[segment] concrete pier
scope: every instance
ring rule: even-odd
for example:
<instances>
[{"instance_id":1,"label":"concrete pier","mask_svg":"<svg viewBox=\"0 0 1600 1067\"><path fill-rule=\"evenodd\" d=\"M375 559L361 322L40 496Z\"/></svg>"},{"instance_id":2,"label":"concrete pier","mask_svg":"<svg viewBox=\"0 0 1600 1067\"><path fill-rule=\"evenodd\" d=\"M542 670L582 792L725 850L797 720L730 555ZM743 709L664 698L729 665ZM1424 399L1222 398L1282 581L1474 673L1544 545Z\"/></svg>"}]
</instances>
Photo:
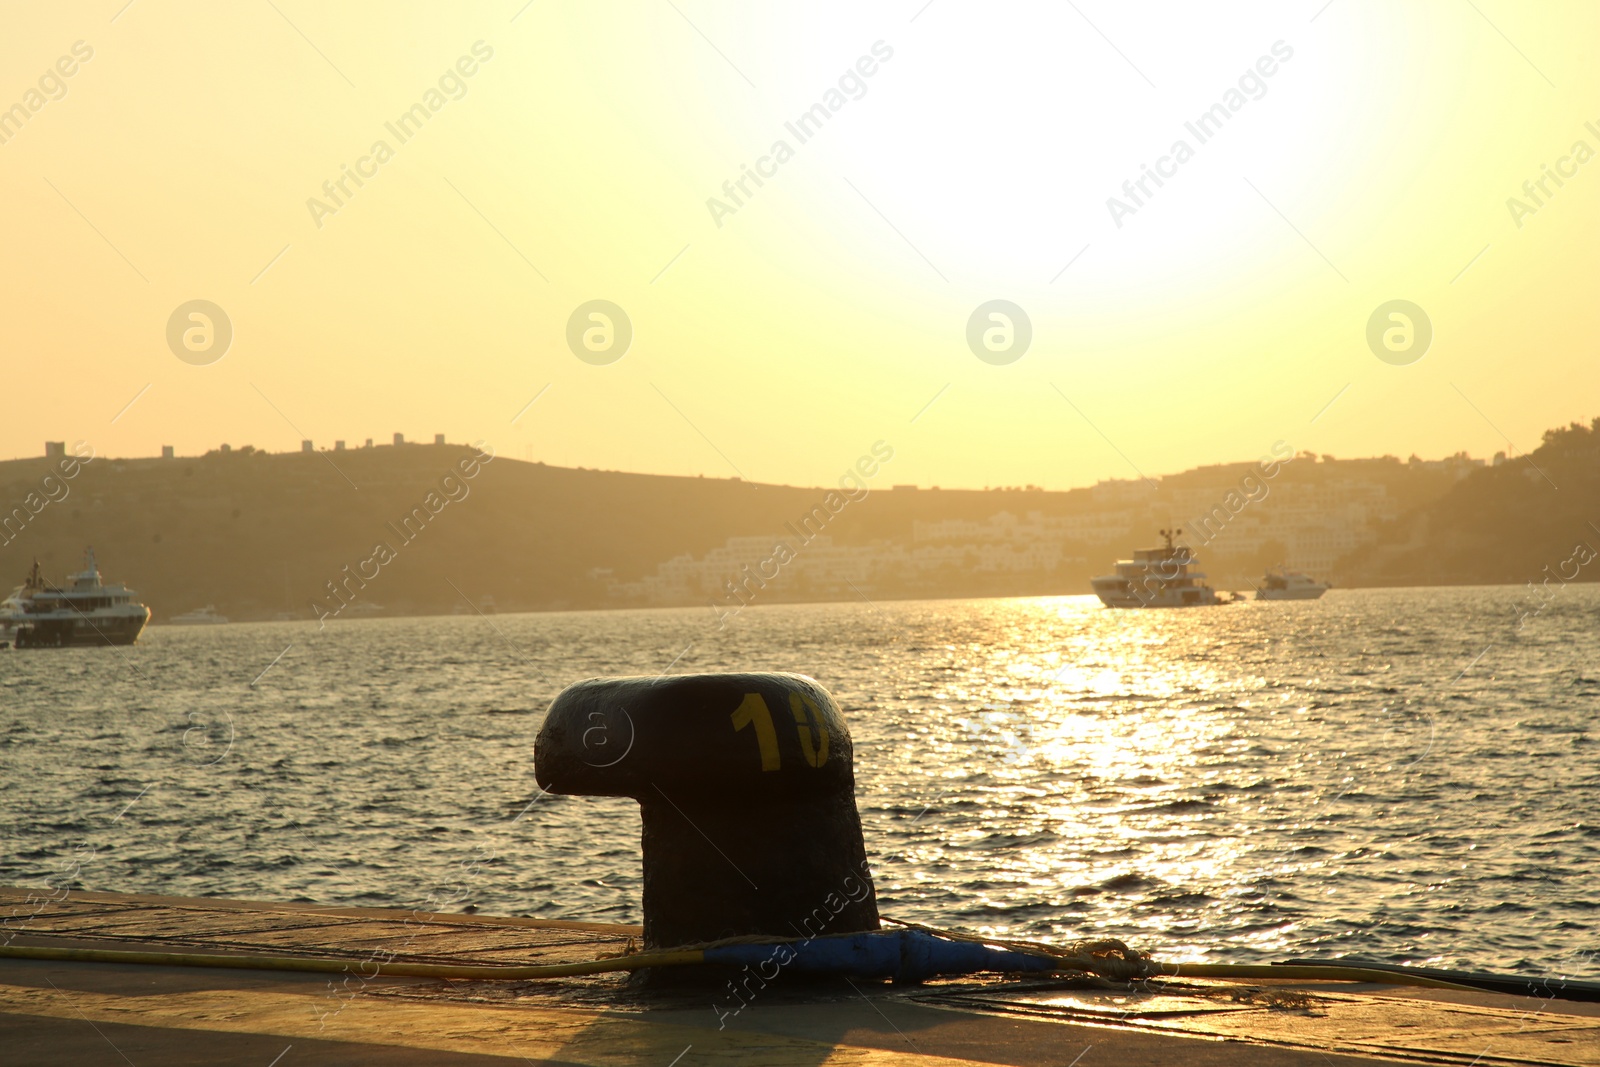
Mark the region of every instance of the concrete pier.
<instances>
[{"instance_id":1,"label":"concrete pier","mask_svg":"<svg viewBox=\"0 0 1600 1067\"><path fill-rule=\"evenodd\" d=\"M667 991L639 988L619 974L545 981L461 981L384 976L383 961L519 964L572 962L631 952L643 932L639 927L307 905L0 888L0 943L186 952L312 956L348 961L349 972L337 975L163 966L0 959L0 1062L10 1065L241 1064L280 1067L314 1064L431 1065L526 1064L797 1067L954 1067L976 1064L1046 1067L1105 1064L1326 1067L1386 1063L1600 1065L1600 1005L1443 990L1344 983L1175 981L1134 989L1086 989L1048 980L942 980L907 989L869 982L773 985L737 1001L720 988Z\"/></svg>"}]
</instances>

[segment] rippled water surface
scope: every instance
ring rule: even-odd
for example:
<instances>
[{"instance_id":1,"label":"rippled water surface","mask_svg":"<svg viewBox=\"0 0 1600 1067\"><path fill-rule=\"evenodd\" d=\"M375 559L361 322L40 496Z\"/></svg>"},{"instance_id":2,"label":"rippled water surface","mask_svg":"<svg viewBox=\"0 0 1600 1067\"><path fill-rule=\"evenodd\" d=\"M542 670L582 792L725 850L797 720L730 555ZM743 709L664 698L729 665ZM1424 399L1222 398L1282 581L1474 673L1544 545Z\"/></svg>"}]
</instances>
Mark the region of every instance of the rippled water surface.
<instances>
[{"instance_id":1,"label":"rippled water surface","mask_svg":"<svg viewBox=\"0 0 1600 1067\"><path fill-rule=\"evenodd\" d=\"M838 697L856 739L858 798L885 915L1032 937L1120 936L1169 958L1251 960L1324 953L1596 977L1596 875L1600 858L1600 588L1570 587L1518 629L1516 588L1336 591L1317 603L1243 605L1178 612L1111 612L1083 598L750 607L721 631L709 609L385 620L152 629L134 649L0 651L0 883L403 907L473 904L487 912L636 922L639 918L638 813L632 800L539 796L532 778L532 743L548 701L567 683L594 675L749 669L811 673Z\"/></svg>"}]
</instances>

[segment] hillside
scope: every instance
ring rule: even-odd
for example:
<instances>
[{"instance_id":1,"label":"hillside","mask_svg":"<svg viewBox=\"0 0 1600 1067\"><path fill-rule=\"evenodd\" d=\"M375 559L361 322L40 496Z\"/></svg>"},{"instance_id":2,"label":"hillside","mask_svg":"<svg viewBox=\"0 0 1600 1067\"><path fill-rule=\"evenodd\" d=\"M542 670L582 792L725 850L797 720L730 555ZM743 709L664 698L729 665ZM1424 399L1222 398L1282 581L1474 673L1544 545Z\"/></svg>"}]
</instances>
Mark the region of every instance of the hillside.
<instances>
[{"instance_id":1,"label":"hillside","mask_svg":"<svg viewBox=\"0 0 1600 1067\"><path fill-rule=\"evenodd\" d=\"M1587 427L1578 423L1545 432L1541 446L1530 454L1496 466L1476 470L1433 503L1411 511L1383 530L1377 542L1350 556L1344 570L1362 584L1402 585L1540 583L1546 580L1600 581L1600 564L1591 560L1600 546L1600 418Z\"/></svg>"},{"instance_id":2,"label":"hillside","mask_svg":"<svg viewBox=\"0 0 1600 1067\"><path fill-rule=\"evenodd\" d=\"M313 600L337 608L327 583L343 583L349 573L374 575L362 588L351 584L354 600L400 614L471 610L467 601L490 595L500 611L615 606L595 569L626 579L641 576L676 554L707 552L730 537L769 534L807 514L829 490L752 484L733 479L658 476L554 467L497 456L466 479L457 466L477 453L466 445L407 445L337 452L271 454L247 449L174 459L91 459L65 479L56 460L26 459L0 463L0 585L18 584L35 556L53 581L79 567L84 546L94 545L105 577L129 582L160 619L210 603L234 619L313 616ZM1028 508L1063 509L1074 494L1012 491L890 491L886 470L873 480L874 491L838 516L827 533L844 539L908 532L915 517L988 516L1024 497ZM439 512L402 529L403 518L425 504L432 492ZM394 558L374 563L374 547L388 545Z\"/></svg>"},{"instance_id":3,"label":"hillside","mask_svg":"<svg viewBox=\"0 0 1600 1067\"><path fill-rule=\"evenodd\" d=\"M408 444L334 452L269 454L247 448L174 459L44 458L0 462L0 586L19 584L34 557L54 581L78 568L85 545L94 545L105 577L130 583L160 620L210 603L233 619L470 611L491 604L500 611L707 603L754 564L782 571L760 594L762 600L1085 593L1088 578L1134 547L1149 543L1157 526L1183 524L1219 588L1240 588L1266 564L1303 557L1344 585L1525 581L1569 556L1599 500L1594 427L1553 431L1533 458L1562 489L1557 493L1523 460L1492 468L1460 456L1434 462L1294 456L1268 476L1254 462L1203 467L1153 481L1121 480L1059 493L1029 488L945 490L892 485L893 466L863 455L861 473L828 488L758 485L731 479L657 476L559 467L479 454L472 446ZM801 549L792 566L762 560L780 536Z\"/></svg>"}]
</instances>

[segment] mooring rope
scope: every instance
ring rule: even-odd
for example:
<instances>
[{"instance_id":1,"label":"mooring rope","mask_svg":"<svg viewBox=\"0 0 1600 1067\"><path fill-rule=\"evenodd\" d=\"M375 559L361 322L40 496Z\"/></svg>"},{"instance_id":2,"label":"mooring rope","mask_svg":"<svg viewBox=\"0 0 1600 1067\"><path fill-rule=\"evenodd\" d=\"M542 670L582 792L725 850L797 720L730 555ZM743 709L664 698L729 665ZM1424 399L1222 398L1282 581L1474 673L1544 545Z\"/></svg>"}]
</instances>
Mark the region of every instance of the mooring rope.
<instances>
[{"instance_id":1,"label":"mooring rope","mask_svg":"<svg viewBox=\"0 0 1600 1067\"><path fill-rule=\"evenodd\" d=\"M0 958L321 973L357 973L373 977L384 976L479 980L527 980L554 979L645 969L708 964L707 953L719 948L741 945L798 945L871 936L871 931L798 938L751 935L659 950L626 951L621 955L568 963L532 965L480 965L336 958L6 945L0 947ZM1223 979L1280 979L1410 985L1452 989L1473 989L1466 985L1420 975L1343 966L1204 964L1160 964L1116 938L1078 941L1063 945L986 937L885 918L892 925L943 939L994 946L1053 962L1048 973L1097 977L1122 983L1160 977L1193 977Z\"/></svg>"},{"instance_id":2,"label":"mooring rope","mask_svg":"<svg viewBox=\"0 0 1600 1067\"><path fill-rule=\"evenodd\" d=\"M1061 969L1073 969L1121 981L1129 981L1149 977L1157 973L1150 953L1136 951L1119 939L1111 938L1077 941L1062 945L1040 942L996 938L937 928L884 916L882 921L904 928L913 929L948 939L995 945L1026 953L1054 958L1064 965Z\"/></svg>"}]
</instances>

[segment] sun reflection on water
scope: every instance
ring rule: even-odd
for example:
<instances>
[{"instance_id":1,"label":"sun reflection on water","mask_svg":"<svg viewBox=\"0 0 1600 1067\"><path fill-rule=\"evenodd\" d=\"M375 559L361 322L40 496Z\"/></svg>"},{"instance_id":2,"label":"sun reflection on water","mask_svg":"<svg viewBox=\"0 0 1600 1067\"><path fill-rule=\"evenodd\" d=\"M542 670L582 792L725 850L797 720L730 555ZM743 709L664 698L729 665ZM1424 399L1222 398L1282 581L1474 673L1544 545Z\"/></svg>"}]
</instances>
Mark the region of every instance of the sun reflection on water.
<instances>
[{"instance_id":1,"label":"sun reflection on water","mask_svg":"<svg viewBox=\"0 0 1600 1067\"><path fill-rule=\"evenodd\" d=\"M905 816L873 825L896 843L879 863L886 912L931 921L957 914L972 928L997 936L1124 936L1179 962L1219 956L1257 959L1373 941L1372 897L1382 900L1379 924L1408 930L1421 904L1383 872L1395 809L1373 803L1388 793L1410 798L1405 832L1415 839L1437 820L1422 771L1439 775L1436 693L1451 676L1377 644L1354 617L1329 621L1334 599L1292 617L1254 604L1197 612L1111 612L1084 598L987 602L965 621L973 641L948 642L913 697L881 709L902 729L894 759L870 764L922 800ZM1395 663L1415 675L1404 690ZM961 886L959 899L941 887Z\"/></svg>"}]
</instances>

